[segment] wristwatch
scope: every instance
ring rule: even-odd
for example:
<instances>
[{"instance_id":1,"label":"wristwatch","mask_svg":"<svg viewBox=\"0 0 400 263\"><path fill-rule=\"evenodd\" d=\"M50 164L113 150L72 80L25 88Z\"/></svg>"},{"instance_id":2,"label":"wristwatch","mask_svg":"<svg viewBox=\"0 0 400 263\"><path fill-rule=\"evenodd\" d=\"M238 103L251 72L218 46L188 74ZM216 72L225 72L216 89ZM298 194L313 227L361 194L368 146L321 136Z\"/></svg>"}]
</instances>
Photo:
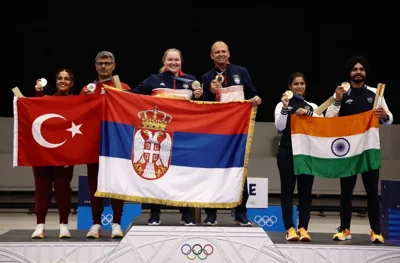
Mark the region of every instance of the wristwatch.
<instances>
[{"instance_id":1,"label":"wristwatch","mask_svg":"<svg viewBox=\"0 0 400 263\"><path fill-rule=\"evenodd\" d=\"M390 118L389 115L387 115L387 117L382 121L387 122L391 119Z\"/></svg>"}]
</instances>

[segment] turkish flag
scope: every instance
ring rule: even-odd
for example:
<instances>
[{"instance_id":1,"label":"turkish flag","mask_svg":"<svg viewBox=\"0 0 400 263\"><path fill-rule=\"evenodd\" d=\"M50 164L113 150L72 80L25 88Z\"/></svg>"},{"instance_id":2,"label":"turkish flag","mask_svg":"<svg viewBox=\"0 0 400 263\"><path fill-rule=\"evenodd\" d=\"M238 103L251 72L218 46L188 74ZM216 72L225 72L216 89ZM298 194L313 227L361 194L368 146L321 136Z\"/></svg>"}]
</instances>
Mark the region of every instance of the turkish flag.
<instances>
[{"instance_id":1,"label":"turkish flag","mask_svg":"<svg viewBox=\"0 0 400 263\"><path fill-rule=\"evenodd\" d=\"M14 97L14 154L13 163L14 167L19 166L60 166L93 163L98 162L99 156L102 112L102 96L88 95L86 96L53 96L22 98Z\"/></svg>"}]
</instances>

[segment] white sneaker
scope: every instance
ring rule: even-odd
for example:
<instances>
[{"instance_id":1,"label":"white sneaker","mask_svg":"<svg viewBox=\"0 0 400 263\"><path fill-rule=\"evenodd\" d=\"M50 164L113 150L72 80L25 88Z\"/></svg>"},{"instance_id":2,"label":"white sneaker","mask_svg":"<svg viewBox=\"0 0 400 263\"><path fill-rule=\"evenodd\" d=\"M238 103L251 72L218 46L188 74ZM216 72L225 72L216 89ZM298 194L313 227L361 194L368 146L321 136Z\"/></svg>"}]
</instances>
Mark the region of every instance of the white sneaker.
<instances>
[{"instance_id":1,"label":"white sneaker","mask_svg":"<svg viewBox=\"0 0 400 263\"><path fill-rule=\"evenodd\" d=\"M68 229L68 225L66 224L62 224L61 222L60 227L59 239L60 238L71 238L71 235Z\"/></svg>"},{"instance_id":2,"label":"white sneaker","mask_svg":"<svg viewBox=\"0 0 400 263\"><path fill-rule=\"evenodd\" d=\"M112 225L112 229L111 238L122 238L124 235L121 229L121 228L120 224L114 223Z\"/></svg>"},{"instance_id":3,"label":"white sneaker","mask_svg":"<svg viewBox=\"0 0 400 263\"><path fill-rule=\"evenodd\" d=\"M45 224L38 224L36 228L31 237L32 239L36 239L38 238L42 239L44 238L45 230Z\"/></svg>"},{"instance_id":4,"label":"white sneaker","mask_svg":"<svg viewBox=\"0 0 400 263\"><path fill-rule=\"evenodd\" d=\"M102 228L100 224L94 224L90 229L87 234L87 238L98 238L103 236Z\"/></svg>"}]
</instances>

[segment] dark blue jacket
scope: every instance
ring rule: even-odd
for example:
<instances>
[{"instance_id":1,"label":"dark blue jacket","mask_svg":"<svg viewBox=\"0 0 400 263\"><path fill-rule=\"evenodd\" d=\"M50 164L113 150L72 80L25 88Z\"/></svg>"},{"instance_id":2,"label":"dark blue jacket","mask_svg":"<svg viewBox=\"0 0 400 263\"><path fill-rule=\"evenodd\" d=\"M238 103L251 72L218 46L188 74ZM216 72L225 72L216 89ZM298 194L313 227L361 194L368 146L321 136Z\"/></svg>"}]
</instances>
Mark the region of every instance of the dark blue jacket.
<instances>
[{"instance_id":1,"label":"dark blue jacket","mask_svg":"<svg viewBox=\"0 0 400 263\"><path fill-rule=\"evenodd\" d=\"M147 95L151 95L153 90L154 89L159 88L182 89L191 89L191 84L196 78L192 75L181 72L181 73L177 80L172 73L168 72L162 72L164 73L152 74L140 84L129 92ZM179 78L187 79L185 80L180 80Z\"/></svg>"},{"instance_id":2,"label":"dark blue jacket","mask_svg":"<svg viewBox=\"0 0 400 263\"><path fill-rule=\"evenodd\" d=\"M243 85L244 89L245 99L247 100L259 95L258 94L257 90L253 83L248 70L244 67L232 64L227 64L226 69L223 74L224 78L224 82L222 84L223 87L229 87L235 85ZM210 87L212 80L214 80L217 74L222 72L219 68L215 67L209 71L202 76L201 81L203 88L204 100L209 101L216 101L215 95L210 91Z\"/></svg>"}]
</instances>

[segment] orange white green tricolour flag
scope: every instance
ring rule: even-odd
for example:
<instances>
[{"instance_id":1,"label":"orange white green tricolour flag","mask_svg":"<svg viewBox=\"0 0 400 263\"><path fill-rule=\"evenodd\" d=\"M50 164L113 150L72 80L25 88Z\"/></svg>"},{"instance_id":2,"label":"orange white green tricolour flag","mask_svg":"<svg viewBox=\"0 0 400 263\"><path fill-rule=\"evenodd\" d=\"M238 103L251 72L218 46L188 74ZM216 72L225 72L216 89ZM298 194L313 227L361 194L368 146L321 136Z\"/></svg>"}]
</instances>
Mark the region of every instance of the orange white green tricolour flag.
<instances>
[{"instance_id":1,"label":"orange white green tricolour flag","mask_svg":"<svg viewBox=\"0 0 400 263\"><path fill-rule=\"evenodd\" d=\"M373 110L362 113L348 116L329 118L319 118L307 116L300 116L292 115L291 122L291 134L294 164L294 173L297 175L306 174L328 178L339 178L354 175L371 170L381 168L381 156L379 132L379 120L374 114Z\"/></svg>"}]
</instances>

